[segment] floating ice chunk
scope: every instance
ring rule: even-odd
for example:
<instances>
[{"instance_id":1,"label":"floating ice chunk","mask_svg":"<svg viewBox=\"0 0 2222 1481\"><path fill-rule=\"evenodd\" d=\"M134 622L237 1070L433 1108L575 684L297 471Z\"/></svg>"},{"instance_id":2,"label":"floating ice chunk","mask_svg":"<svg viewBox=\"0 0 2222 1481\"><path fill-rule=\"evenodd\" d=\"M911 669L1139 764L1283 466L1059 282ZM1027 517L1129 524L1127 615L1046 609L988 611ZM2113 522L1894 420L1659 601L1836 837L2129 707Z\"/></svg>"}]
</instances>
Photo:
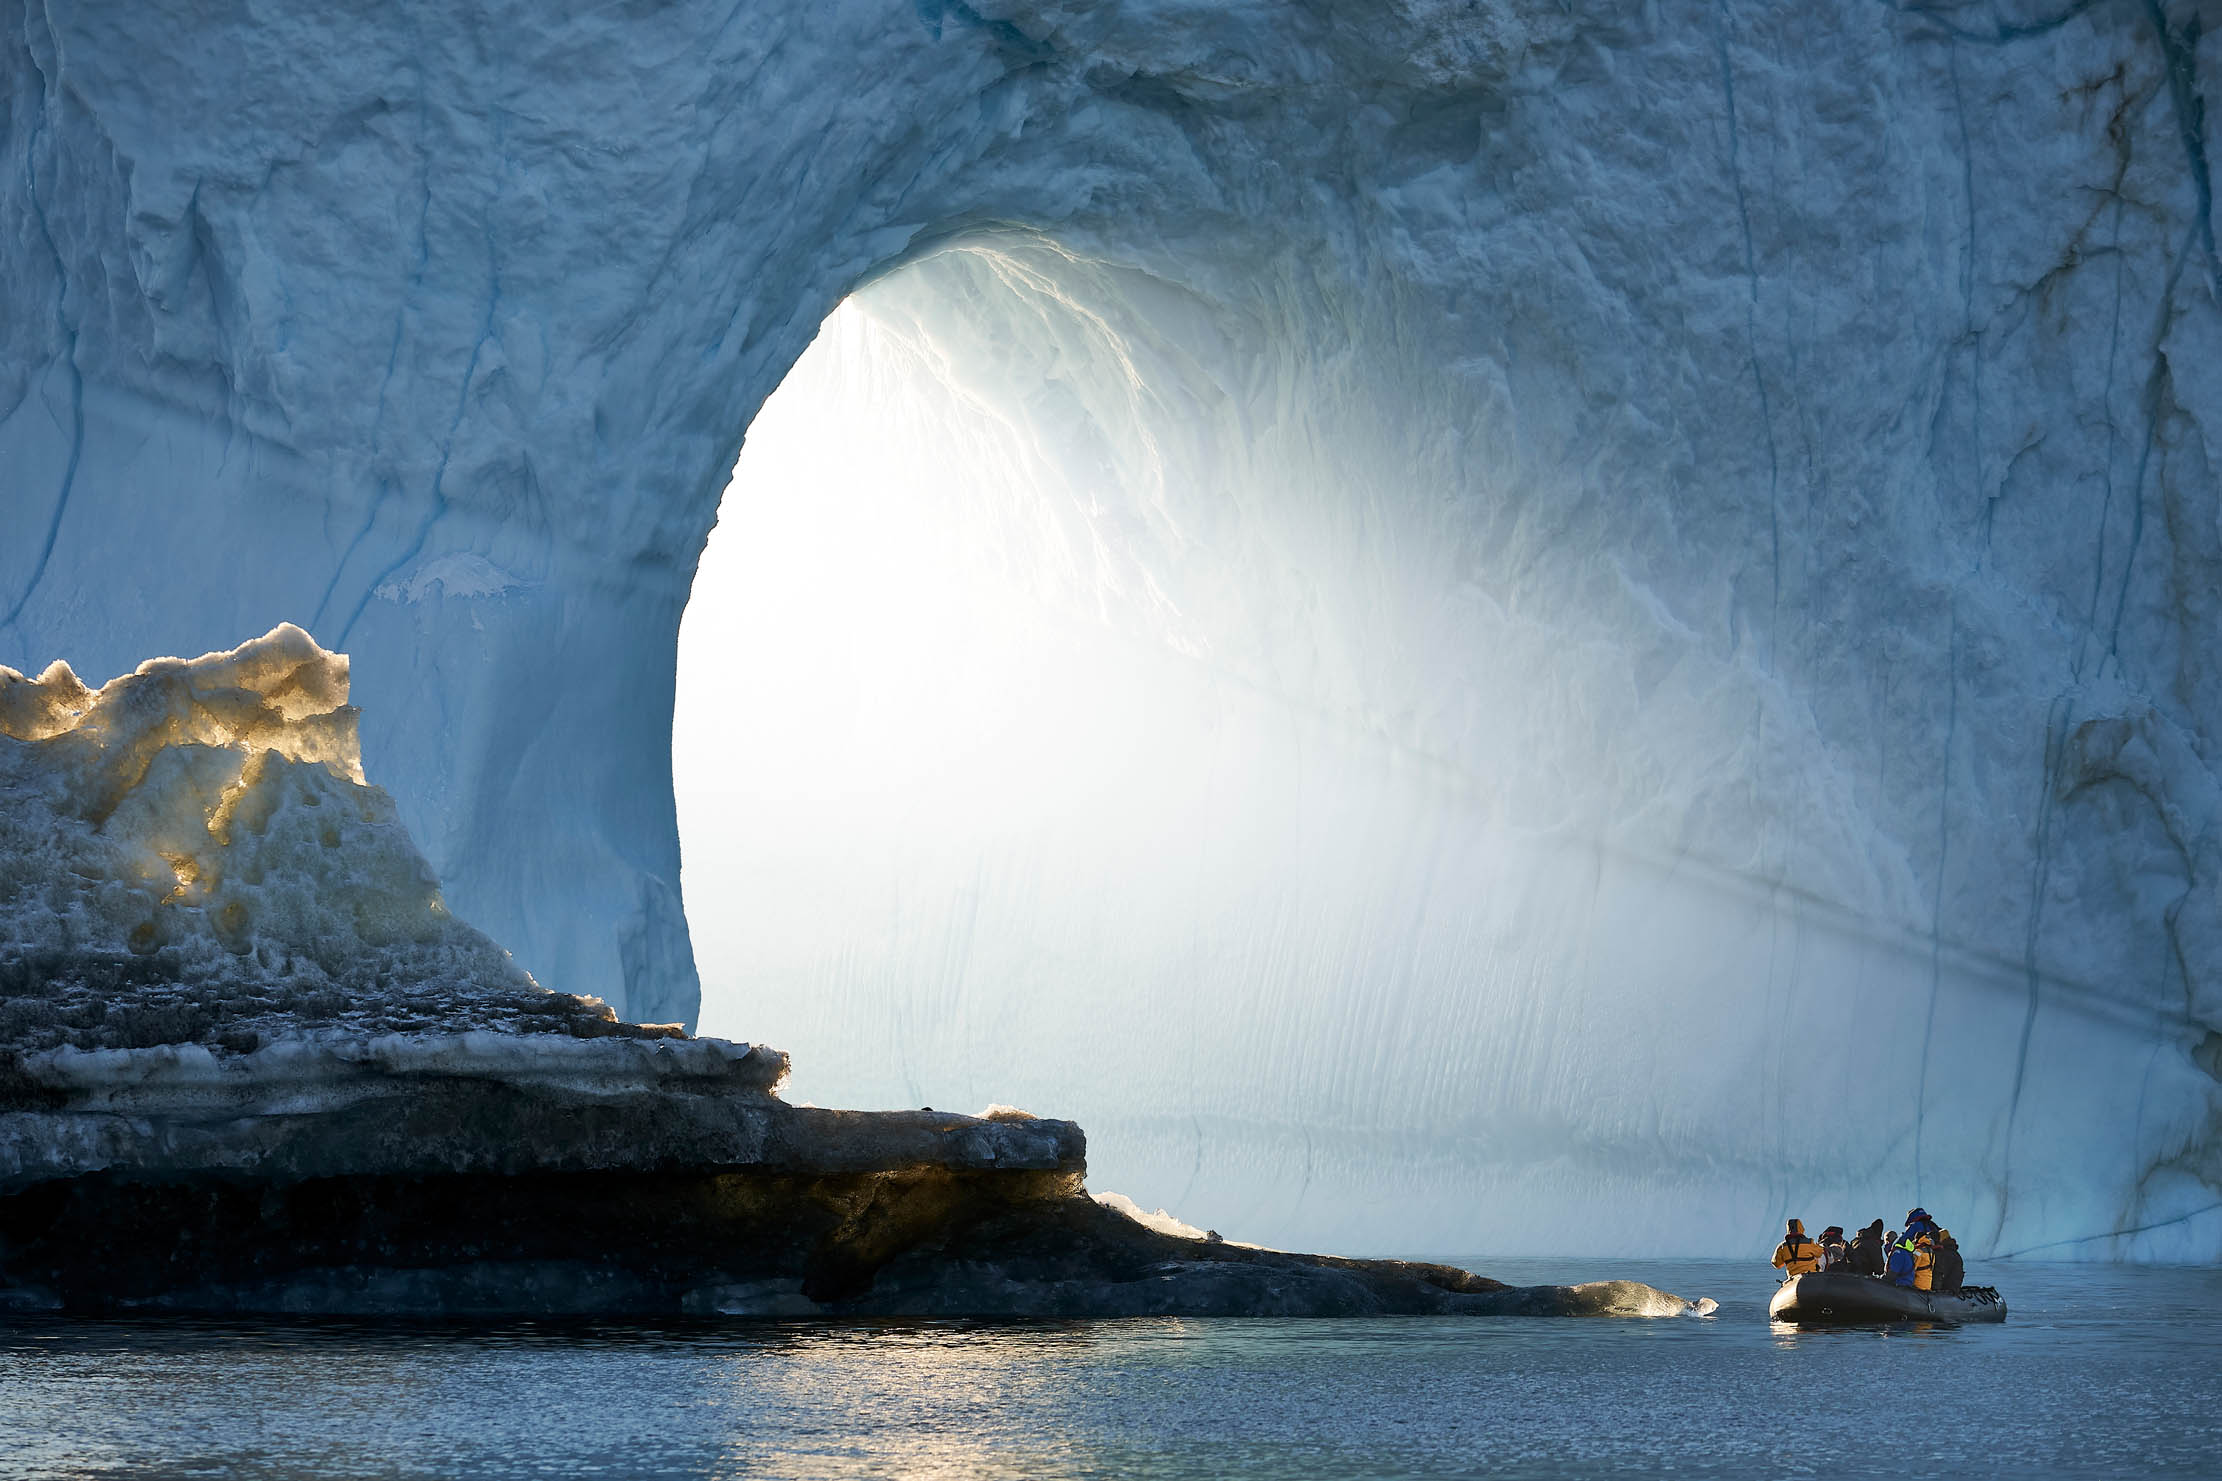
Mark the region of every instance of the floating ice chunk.
<instances>
[{"instance_id":1,"label":"floating ice chunk","mask_svg":"<svg viewBox=\"0 0 2222 1481\"><path fill-rule=\"evenodd\" d=\"M1711 1298L1688 1299L1643 1283L1626 1280L1606 1280L1578 1284L1571 1287L1570 1307L1583 1314L1606 1316L1653 1318L1692 1316L1711 1317L1718 1311L1718 1302Z\"/></svg>"}]
</instances>

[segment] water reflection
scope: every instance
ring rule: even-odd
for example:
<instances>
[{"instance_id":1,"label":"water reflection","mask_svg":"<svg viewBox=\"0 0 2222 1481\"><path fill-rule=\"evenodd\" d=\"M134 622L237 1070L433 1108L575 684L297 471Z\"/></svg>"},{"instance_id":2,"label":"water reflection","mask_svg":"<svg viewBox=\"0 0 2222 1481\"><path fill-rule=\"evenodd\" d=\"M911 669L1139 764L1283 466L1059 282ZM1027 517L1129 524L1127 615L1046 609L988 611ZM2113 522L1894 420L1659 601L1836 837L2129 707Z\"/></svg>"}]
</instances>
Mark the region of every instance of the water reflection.
<instances>
[{"instance_id":1,"label":"water reflection","mask_svg":"<svg viewBox=\"0 0 2222 1481\"><path fill-rule=\"evenodd\" d=\"M1514 1318L1060 1323L505 1323L501 1324L25 1322L0 1327L0 1477L786 1477L1304 1477L1513 1473L1545 1476L1670 1469L1716 1475L1900 1473L1909 1453L1940 1473L2209 1473L2222 1436L2222 1272L2014 1266L1989 1272L2015 1305L2004 1325L1787 1330L1767 1322L1768 1276L1740 1266L1683 1262L1595 1272L1478 1261L1524 1279L1622 1273L1723 1302L1714 1321L1557 1321Z\"/></svg>"},{"instance_id":2,"label":"water reflection","mask_svg":"<svg viewBox=\"0 0 2222 1481\"><path fill-rule=\"evenodd\" d=\"M1823 1326L1801 1326L1783 1321L1770 1321L1768 1325L1778 1347L1794 1348L1802 1342L1814 1343L1835 1341L1856 1337L1880 1338L1899 1337L1936 1337L1953 1335L1963 1330L1955 1325L1928 1321L1887 1323L1846 1323Z\"/></svg>"}]
</instances>

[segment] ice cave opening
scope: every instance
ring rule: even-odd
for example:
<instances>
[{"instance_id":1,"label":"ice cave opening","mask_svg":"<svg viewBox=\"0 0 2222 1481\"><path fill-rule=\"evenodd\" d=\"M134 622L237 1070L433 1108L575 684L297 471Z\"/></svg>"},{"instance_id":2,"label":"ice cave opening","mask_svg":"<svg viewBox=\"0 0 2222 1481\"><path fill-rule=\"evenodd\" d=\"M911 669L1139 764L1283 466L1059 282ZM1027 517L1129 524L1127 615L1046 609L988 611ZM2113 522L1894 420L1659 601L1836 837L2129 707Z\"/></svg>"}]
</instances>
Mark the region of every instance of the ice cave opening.
<instances>
[{"instance_id":1,"label":"ice cave opening","mask_svg":"<svg viewBox=\"0 0 2222 1481\"><path fill-rule=\"evenodd\" d=\"M1351 402L1276 319L1031 238L989 239L942 250L845 300L753 423L699 569L681 636L673 758L690 925L704 984L702 1030L780 1044L795 1056L794 1095L829 1105L970 1107L1011 1098L1088 1124L1096 1183L1268 1233L1330 1221L1344 1192L1328 1169L1384 1164L1380 1110L1444 1028L1445 994L1490 975L1492 949L1453 902L1495 868L1487 801L1370 708L1384 667L1402 664L1399 593L1441 585L1365 539L1389 505L1352 497Z\"/></svg>"},{"instance_id":2,"label":"ice cave opening","mask_svg":"<svg viewBox=\"0 0 2222 1481\"><path fill-rule=\"evenodd\" d=\"M1093 1184L1250 1239L1371 1253L1722 1252L1822 1198L1865 1219L1944 1203L1975 1251L2195 1255L2216 1215L2201 1161L2214 1086L2183 1051L2181 1017L1994 946L1979 916L1946 922L1901 814L1936 804L1832 745L1772 639L1739 620L1739 565L1644 566L1596 493L1629 472L1594 462L1574 488L1536 479L1491 394L1520 368L1415 366L1389 310L1296 281L1200 287L1019 236L973 239L914 260L843 301L753 424L696 578L680 641L674 762L687 910L703 982L702 1029L788 1049L800 1099L861 1107L1023 1105L1086 1125ZM1922 778L1951 762L1928 697L1916 695L1905 744Z\"/></svg>"}]
</instances>

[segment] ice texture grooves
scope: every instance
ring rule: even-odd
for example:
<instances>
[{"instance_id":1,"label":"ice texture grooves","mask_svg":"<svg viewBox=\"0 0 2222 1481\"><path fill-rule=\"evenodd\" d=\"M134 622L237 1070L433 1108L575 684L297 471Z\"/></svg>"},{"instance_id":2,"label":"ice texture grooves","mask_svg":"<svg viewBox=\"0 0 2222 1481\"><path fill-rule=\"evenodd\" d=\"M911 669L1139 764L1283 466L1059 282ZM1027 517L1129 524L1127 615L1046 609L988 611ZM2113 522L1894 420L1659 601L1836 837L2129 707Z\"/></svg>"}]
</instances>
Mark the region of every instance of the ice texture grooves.
<instances>
[{"instance_id":1,"label":"ice texture grooves","mask_svg":"<svg viewBox=\"0 0 2222 1481\"><path fill-rule=\"evenodd\" d=\"M1291 767L1324 746L1360 746L1399 790L1362 910L1242 916L1197 944L1174 1021L1065 942L999 1032L1077 1095L1057 1104L1139 1154L1128 1192L1218 1225L1191 1185L1283 1240L1701 1239L1822 1198L1944 1205L1971 1250L2222 1255L2222 530L2217 523L2222 334L2211 245L2219 29L2190 2L1944 11L1864 3L1576 9L1541 2L856 4L83 6L0 0L5 312L0 314L0 662L119 674L147 653L216 650L291 619L353 655L365 755L455 906L543 981L657 1022L696 1013L667 749L679 614L742 433L838 301L880 282L968 383L1055 447L1106 622L1199 659L1271 713ZM903 951L871 991L841 990L827 1021L864 1035L964 959ZM1037 922L1025 881L965 918L990 945ZM922 1013L909 1064L945 1063L954 1026Z\"/></svg>"}]
</instances>

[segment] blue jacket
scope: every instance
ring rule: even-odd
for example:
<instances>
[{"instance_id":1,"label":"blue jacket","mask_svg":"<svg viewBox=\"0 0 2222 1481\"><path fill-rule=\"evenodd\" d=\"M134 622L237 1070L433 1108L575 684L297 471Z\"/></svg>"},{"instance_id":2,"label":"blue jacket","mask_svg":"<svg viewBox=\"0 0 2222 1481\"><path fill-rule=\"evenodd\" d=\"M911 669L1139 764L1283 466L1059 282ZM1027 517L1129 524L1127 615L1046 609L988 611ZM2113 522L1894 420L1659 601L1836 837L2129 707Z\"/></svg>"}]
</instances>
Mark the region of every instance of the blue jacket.
<instances>
[{"instance_id":1,"label":"blue jacket","mask_svg":"<svg viewBox=\"0 0 2222 1481\"><path fill-rule=\"evenodd\" d=\"M1912 1249L1902 1242L1891 1246L1887 1262L1887 1273L1893 1284L1904 1287L1914 1286L1916 1263Z\"/></svg>"}]
</instances>

